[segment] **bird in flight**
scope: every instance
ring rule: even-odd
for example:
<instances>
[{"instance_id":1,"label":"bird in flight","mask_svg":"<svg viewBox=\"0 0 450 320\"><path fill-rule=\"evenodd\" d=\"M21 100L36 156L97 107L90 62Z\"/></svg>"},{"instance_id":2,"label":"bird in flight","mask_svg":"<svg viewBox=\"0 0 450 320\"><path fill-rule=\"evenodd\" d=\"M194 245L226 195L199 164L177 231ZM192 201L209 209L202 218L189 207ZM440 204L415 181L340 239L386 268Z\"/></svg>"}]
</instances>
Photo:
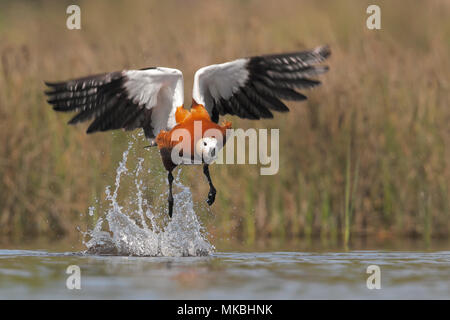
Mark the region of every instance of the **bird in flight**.
<instances>
[{"instance_id":1,"label":"bird in flight","mask_svg":"<svg viewBox=\"0 0 450 320\"><path fill-rule=\"evenodd\" d=\"M288 108L281 100L303 101L307 97L294 89L308 89L319 85L320 81L311 78L324 73L328 70L327 66L320 65L331 53L327 45L306 51L243 58L220 64L209 65L195 72L191 110L184 109L184 93L182 72L176 69L161 67L154 67L137 70L126 70L96 75L56 83L44 82L50 88L45 92L54 111L69 112L73 111L78 113L67 123L75 124L93 119L88 128L87 133L118 129L131 130L142 128L151 146L158 146L163 164L168 172L169 192L168 200L169 216L172 217L174 200L172 195L173 169L180 163L192 163L194 157L199 157L203 167L203 172L209 184L207 203L211 206L215 200L216 192L209 173L209 165L217 156L218 149L226 143L226 130L231 128L231 122L218 123L219 117L228 114L247 119L274 118L272 112L289 112ZM200 124L201 134L196 136L193 131L196 124Z\"/></svg>"}]
</instances>

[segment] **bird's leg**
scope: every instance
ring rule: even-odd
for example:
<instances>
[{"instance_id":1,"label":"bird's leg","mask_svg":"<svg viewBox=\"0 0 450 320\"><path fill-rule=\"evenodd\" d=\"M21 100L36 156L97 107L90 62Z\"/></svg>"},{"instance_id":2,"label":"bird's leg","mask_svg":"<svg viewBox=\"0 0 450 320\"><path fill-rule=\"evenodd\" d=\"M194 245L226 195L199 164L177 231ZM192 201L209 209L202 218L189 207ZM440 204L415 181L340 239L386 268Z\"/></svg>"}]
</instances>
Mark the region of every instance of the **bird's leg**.
<instances>
[{"instance_id":1,"label":"bird's leg","mask_svg":"<svg viewBox=\"0 0 450 320\"><path fill-rule=\"evenodd\" d=\"M168 203L169 209L169 217L172 218L173 208L174 201L172 193L172 185L174 178L172 174L172 171L169 171L168 175L169 189Z\"/></svg>"},{"instance_id":2,"label":"bird's leg","mask_svg":"<svg viewBox=\"0 0 450 320\"><path fill-rule=\"evenodd\" d=\"M203 172L204 174L207 178L209 185L210 189L208 194L208 198L206 201L210 206L214 203L216 194L216 190L212 182L209 171L209 166L208 164L204 164L203 167Z\"/></svg>"}]
</instances>

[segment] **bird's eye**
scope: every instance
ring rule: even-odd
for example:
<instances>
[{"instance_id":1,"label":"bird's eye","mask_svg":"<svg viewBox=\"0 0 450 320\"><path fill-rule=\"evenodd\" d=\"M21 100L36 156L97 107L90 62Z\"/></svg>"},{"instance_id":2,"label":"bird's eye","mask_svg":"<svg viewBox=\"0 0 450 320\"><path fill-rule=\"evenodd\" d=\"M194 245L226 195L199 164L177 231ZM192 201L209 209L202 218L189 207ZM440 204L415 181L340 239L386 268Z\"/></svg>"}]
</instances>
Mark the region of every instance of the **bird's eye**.
<instances>
[{"instance_id":1,"label":"bird's eye","mask_svg":"<svg viewBox=\"0 0 450 320\"><path fill-rule=\"evenodd\" d=\"M207 144L208 143L204 142L204 146L207 146Z\"/></svg>"}]
</instances>

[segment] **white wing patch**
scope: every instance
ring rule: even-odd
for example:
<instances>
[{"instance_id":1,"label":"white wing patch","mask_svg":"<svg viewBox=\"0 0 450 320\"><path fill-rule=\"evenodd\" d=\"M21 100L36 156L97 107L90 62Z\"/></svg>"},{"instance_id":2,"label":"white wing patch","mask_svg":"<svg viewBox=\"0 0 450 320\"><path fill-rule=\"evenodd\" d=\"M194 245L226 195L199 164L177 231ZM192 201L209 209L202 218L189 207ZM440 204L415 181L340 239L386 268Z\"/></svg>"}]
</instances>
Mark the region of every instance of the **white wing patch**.
<instances>
[{"instance_id":1,"label":"white wing patch","mask_svg":"<svg viewBox=\"0 0 450 320\"><path fill-rule=\"evenodd\" d=\"M172 128L176 124L175 119L175 112L177 107L183 105L184 97L183 77L182 72L176 69L157 67L157 68L145 70L136 70L124 71L127 79L124 85L130 99L135 103L148 109L152 109L152 125L155 137L161 130L167 130Z\"/></svg>"},{"instance_id":2,"label":"white wing patch","mask_svg":"<svg viewBox=\"0 0 450 320\"><path fill-rule=\"evenodd\" d=\"M246 67L249 59L245 58L221 64L217 64L204 67L197 71L194 78L193 95L193 99L198 103L204 105L209 112L213 109L212 102L221 99L219 98L227 99L231 97L237 90L245 84L249 76L249 72Z\"/></svg>"}]
</instances>

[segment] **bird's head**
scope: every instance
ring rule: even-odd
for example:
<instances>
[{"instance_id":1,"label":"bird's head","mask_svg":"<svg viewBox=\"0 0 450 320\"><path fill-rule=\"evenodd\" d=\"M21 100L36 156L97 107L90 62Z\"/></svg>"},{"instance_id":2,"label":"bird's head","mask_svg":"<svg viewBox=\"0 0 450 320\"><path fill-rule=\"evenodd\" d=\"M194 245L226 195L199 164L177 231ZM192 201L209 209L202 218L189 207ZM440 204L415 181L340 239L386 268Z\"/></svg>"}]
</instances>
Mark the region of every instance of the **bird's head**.
<instances>
[{"instance_id":1,"label":"bird's head","mask_svg":"<svg viewBox=\"0 0 450 320\"><path fill-rule=\"evenodd\" d=\"M209 164L210 163L214 161L217 157L218 151L218 140L212 137L205 137L203 138L202 138L197 141L195 150L198 156L201 156L204 162Z\"/></svg>"}]
</instances>

